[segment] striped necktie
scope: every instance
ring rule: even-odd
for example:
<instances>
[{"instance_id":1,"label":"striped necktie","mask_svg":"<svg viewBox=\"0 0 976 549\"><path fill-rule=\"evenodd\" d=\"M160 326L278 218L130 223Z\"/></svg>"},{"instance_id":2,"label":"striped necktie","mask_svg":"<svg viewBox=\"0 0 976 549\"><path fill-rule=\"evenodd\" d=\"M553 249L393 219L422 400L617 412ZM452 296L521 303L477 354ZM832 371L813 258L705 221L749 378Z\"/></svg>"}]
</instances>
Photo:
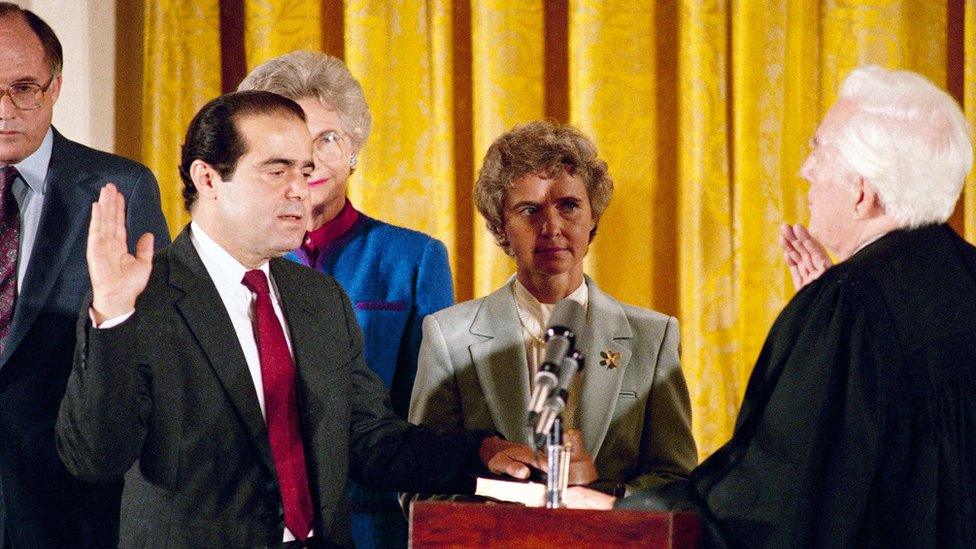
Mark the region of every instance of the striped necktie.
<instances>
[{"instance_id":1,"label":"striped necktie","mask_svg":"<svg viewBox=\"0 0 976 549\"><path fill-rule=\"evenodd\" d=\"M13 184L19 174L14 166L5 166L0 169L0 351L3 350L13 317L17 291L18 260L20 239L20 221L19 208L13 192Z\"/></svg>"}]
</instances>

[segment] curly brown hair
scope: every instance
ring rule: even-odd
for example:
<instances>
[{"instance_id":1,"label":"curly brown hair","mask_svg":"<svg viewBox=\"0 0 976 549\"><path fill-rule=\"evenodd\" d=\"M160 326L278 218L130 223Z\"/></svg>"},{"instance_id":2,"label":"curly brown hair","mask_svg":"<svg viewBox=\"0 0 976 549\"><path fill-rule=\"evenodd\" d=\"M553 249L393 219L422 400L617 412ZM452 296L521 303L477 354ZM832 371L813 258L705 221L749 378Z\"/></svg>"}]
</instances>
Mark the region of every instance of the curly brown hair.
<instances>
[{"instance_id":1,"label":"curly brown hair","mask_svg":"<svg viewBox=\"0 0 976 549\"><path fill-rule=\"evenodd\" d=\"M613 186L606 162L598 158L596 148L592 141L577 128L551 120L539 120L516 126L496 139L488 149L474 188L475 203L497 243L508 255L513 253L504 231L504 209L507 193L517 179L528 174L539 174L549 178L559 169L581 179L587 191L595 225L590 234L590 242L595 237L599 220L612 198Z\"/></svg>"}]
</instances>

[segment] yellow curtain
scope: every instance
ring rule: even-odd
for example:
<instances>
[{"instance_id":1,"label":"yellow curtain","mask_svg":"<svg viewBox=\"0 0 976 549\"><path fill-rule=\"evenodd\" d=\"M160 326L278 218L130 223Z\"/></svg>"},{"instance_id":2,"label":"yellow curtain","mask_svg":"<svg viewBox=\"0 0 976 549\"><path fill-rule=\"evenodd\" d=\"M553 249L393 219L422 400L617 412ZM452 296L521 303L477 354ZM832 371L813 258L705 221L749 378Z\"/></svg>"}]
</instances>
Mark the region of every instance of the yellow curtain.
<instances>
[{"instance_id":1,"label":"yellow curtain","mask_svg":"<svg viewBox=\"0 0 976 549\"><path fill-rule=\"evenodd\" d=\"M318 24L322 11L320 2L312 2L268 0L244 0L244 47L247 71L272 58L294 50L302 49L319 50L322 39L322 27Z\"/></svg>"},{"instance_id":2,"label":"yellow curtain","mask_svg":"<svg viewBox=\"0 0 976 549\"><path fill-rule=\"evenodd\" d=\"M324 29L344 28L345 60L363 85L374 115L374 130L350 184L350 196L365 212L388 221L433 234L449 245L459 300L480 297L497 288L515 270L512 261L499 250L470 203L473 181L488 144L513 125L546 116L548 99L568 97L568 118L593 137L615 180L617 189L587 260L587 270L608 292L624 301L678 315L681 325L682 362L692 395L695 435L703 458L728 439L751 369L771 322L794 292L776 242L779 222L806 221L806 184L796 176L812 133L850 69L868 63L917 71L962 97L968 118L976 126L976 0L470 0L347 0L340 11L336 0L245 0L237 22L226 8L234 3L165 0L145 4L142 158L160 178L166 214L174 231L185 222L176 168L180 142L191 114L221 90L220 63L243 71L283 51L322 45ZM976 180L971 173L957 227L976 240ZM566 68L567 82L546 70Z\"/></svg>"},{"instance_id":3,"label":"yellow curtain","mask_svg":"<svg viewBox=\"0 0 976 549\"><path fill-rule=\"evenodd\" d=\"M676 311L671 298L674 292L676 267L670 257L675 250L674 204L671 181L658 177L658 110L655 96L657 82L655 33L655 1L639 0L608 3L598 0L575 0L570 3L569 40L569 77L570 121L594 139L600 153L610 166L615 185L614 199L600 223L599 236L594 240L587 258L587 272L609 293L632 304ZM624 264L641 275L624 277L618 275ZM617 239L613 235L641 234L638 239Z\"/></svg>"},{"instance_id":4,"label":"yellow curtain","mask_svg":"<svg viewBox=\"0 0 976 549\"><path fill-rule=\"evenodd\" d=\"M195 113L202 105L219 94L221 89L221 77L220 73L221 55L219 28L213 23L220 20L219 0L158 0L144 3L145 24L143 52L144 58L142 126L142 156L140 160L152 170L160 184L163 211L167 219L171 233L175 235L190 219L184 208L181 192L183 186L178 172L180 149L187 126Z\"/></svg>"},{"instance_id":5,"label":"yellow curtain","mask_svg":"<svg viewBox=\"0 0 976 549\"><path fill-rule=\"evenodd\" d=\"M517 2L506 0L484 0L471 3L471 16L473 123L473 139L475 170L479 168L485 153L493 140L516 124L541 118L544 114L544 28L542 0L524 0ZM474 272L474 295L483 296L498 288L514 271L514 262L498 248L480 216L475 216L473 256Z\"/></svg>"},{"instance_id":6,"label":"yellow curtain","mask_svg":"<svg viewBox=\"0 0 976 549\"><path fill-rule=\"evenodd\" d=\"M795 222L805 217L805 186L796 175L807 152L806 143L817 125L819 96L819 13L809 8L809 1L791 2L764 2L741 1L733 4L731 20L731 126L729 147L731 151L730 181L732 205L732 272L735 326L733 354L723 377L736 380L734 384L727 384L725 394L737 406L769 326L793 292L791 280L783 266L781 250L776 246L779 225L784 222ZM707 402L698 400L702 418L695 424L705 454L727 440L728 432L709 437L715 417L729 417L722 408L709 408ZM708 377L694 381L699 386L707 385Z\"/></svg>"},{"instance_id":7,"label":"yellow curtain","mask_svg":"<svg viewBox=\"0 0 976 549\"><path fill-rule=\"evenodd\" d=\"M675 145L678 156L679 278L678 283L684 371L689 383L693 407L693 425L700 454L707 453L731 432L743 380L731 370L739 349L735 340L733 225L728 142L729 134L729 62L727 49L729 9L727 2L699 2L681 1L679 8L679 45L678 74L679 120Z\"/></svg>"},{"instance_id":8,"label":"yellow curtain","mask_svg":"<svg viewBox=\"0 0 976 549\"><path fill-rule=\"evenodd\" d=\"M976 141L976 0L966 0L964 8L964 107L970 126L970 134ZM976 242L976 170L972 170L969 175L964 193L964 202L965 236L971 242Z\"/></svg>"},{"instance_id":9,"label":"yellow curtain","mask_svg":"<svg viewBox=\"0 0 976 549\"><path fill-rule=\"evenodd\" d=\"M431 0L405 3L401 0L358 0L346 2L346 61L351 71L362 83L373 114L373 131L360 157L359 171L350 179L348 193L354 204L370 215L434 235L445 243L450 251L453 271L457 272L455 192L456 183L454 173L453 110L452 3L447 0Z\"/></svg>"}]
</instances>

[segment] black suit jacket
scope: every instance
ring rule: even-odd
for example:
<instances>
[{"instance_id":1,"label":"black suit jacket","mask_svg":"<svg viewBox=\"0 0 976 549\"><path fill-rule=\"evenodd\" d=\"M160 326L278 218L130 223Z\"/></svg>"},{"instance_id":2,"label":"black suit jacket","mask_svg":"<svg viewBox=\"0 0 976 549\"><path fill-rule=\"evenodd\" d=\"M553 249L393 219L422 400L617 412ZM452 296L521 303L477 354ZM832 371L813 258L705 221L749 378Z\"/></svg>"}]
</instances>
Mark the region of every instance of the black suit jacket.
<instances>
[{"instance_id":1,"label":"black suit jacket","mask_svg":"<svg viewBox=\"0 0 976 549\"><path fill-rule=\"evenodd\" d=\"M0 357L0 491L3 495L0 510L0 545L3 539L3 526L13 547L74 547L114 545L117 533L120 482L97 487L75 480L66 470L55 452L54 427L58 408L71 367L75 338L74 330L79 308L90 286L85 257L87 231L91 209L101 187L113 181L128 200L127 220L130 248L143 232L153 232L158 246L169 243L168 229L161 211L157 183L150 171L140 164L69 141L54 130L53 149L46 180L47 190L38 231L3 353Z\"/></svg>"},{"instance_id":2,"label":"black suit jacket","mask_svg":"<svg viewBox=\"0 0 976 549\"><path fill-rule=\"evenodd\" d=\"M243 353L221 300L185 229L172 246L156 255L152 274L132 317L114 329L93 330L88 322L80 322L76 361L58 422L59 452L72 472L91 481L108 481L124 473L138 457L138 469L127 476L122 517L122 546L159 547L252 547L281 542L283 514L267 432ZM272 259L270 266L290 332L297 376L301 425L316 516L314 527L319 543L349 544L343 494L347 474L368 485L390 489L452 487L469 493L472 487L468 473L478 469L479 434L443 434L400 421L392 411L382 382L365 365L362 354L362 337L348 298L332 278L283 259Z\"/></svg>"}]
</instances>

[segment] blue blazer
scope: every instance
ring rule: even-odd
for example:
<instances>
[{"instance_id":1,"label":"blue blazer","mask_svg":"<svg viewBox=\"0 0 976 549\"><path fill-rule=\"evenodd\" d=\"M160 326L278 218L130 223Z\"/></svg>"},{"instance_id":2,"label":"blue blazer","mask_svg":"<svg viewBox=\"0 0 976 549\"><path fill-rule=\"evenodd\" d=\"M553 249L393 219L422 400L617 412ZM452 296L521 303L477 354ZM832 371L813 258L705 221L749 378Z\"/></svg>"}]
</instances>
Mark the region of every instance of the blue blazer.
<instances>
[{"instance_id":1,"label":"blue blazer","mask_svg":"<svg viewBox=\"0 0 976 549\"><path fill-rule=\"evenodd\" d=\"M406 419L416 369L424 317L453 304L453 287L446 248L440 241L420 232L392 225L361 214L355 225L319 255L315 269L334 277L349 296L364 337L364 353L367 364L389 387L394 412ZM300 249L285 255L291 260L308 265L308 255Z\"/></svg>"},{"instance_id":2,"label":"blue blazer","mask_svg":"<svg viewBox=\"0 0 976 549\"><path fill-rule=\"evenodd\" d=\"M55 130L51 157L46 178L46 192L39 227L5 346L0 356L0 494L0 546L4 528L13 547L100 547L117 545L121 481L94 486L74 479L61 463L55 448L54 425L71 368L75 342L75 326L82 302L90 287L85 254L91 206L103 185L112 181L126 198L127 236L131 250L142 233L153 232L157 249L169 243L169 233L161 209L157 181L148 169L133 161L85 147L64 138Z\"/></svg>"},{"instance_id":3,"label":"blue blazer","mask_svg":"<svg viewBox=\"0 0 976 549\"><path fill-rule=\"evenodd\" d=\"M453 304L453 287L446 248L440 241L423 233L395 226L361 214L355 225L319 255L315 269L334 277L349 296L364 338L364 357L368 367L378 375L389 389L392 407L399 417L406 419L416 371L424 317ZM370 489L350 480L348 490L349 509L353 514L352 533L357 546L371 547L406 538L406 528L395 493ZM286 255L290 259L308 265L308 255L300 249Z\"/></svg>"}]
</instances>

